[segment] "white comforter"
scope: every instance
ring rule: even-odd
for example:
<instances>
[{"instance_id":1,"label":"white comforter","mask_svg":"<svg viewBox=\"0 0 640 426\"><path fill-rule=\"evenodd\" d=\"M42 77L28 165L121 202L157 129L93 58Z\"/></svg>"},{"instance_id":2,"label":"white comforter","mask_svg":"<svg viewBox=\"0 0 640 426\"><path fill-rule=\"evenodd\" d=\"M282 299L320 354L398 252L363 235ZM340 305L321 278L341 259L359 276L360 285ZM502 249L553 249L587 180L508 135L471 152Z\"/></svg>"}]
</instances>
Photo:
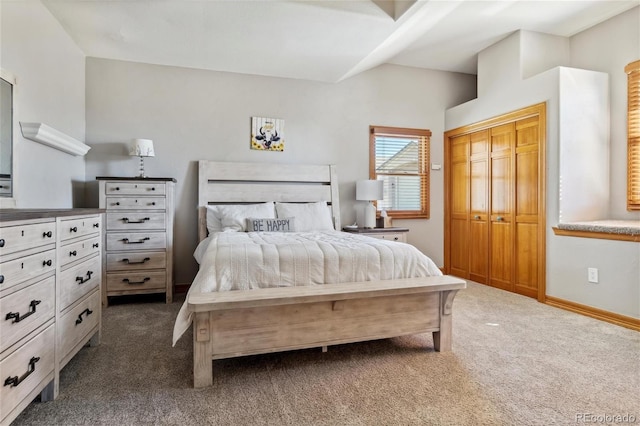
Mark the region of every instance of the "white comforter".
<instances>
[{"instance_id":1,"label":"white comforter","mask_svg":"<svg viewBox=\"0 0 640 426\"><path fill-rule=\"evenodd\" d=\"M354 282L443 275L433 261L411 245L342 232L324 232L284 233L252 232L227 232L215 233L199 246L194 255L201 266L189 291L208 292L261 288L328 284L344 282ZM174 324L173 345L191 324L191 316L184 303Z\"/></svg>"}]
</instances>

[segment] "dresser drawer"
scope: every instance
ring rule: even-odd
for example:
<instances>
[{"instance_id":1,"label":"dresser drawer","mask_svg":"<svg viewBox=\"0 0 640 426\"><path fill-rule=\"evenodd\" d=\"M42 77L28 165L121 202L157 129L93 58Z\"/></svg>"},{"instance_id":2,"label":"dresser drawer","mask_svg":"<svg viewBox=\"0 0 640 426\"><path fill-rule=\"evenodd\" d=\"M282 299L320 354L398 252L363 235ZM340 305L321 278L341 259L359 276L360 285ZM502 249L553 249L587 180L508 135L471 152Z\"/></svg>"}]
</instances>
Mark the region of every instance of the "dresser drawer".
<instances>
[{"instance_id":1,"label":"dresser drawer","mask_svg":"<svg viewBox=\"0 0 640 426\"><path fill-rule=\"evenodd\" d=\"M162 232L118 233L114 232L107 234L106 248L108 251L125 250L161 249L166 248L166 233Z\"/></svg>"},{"instance_id":2,"label":"dresser drawer","mask_svg":"<svg viewBox=\"0 0 640 426\"><path fill-rule=\"evenodd\" d=\"M55 248L44 252L35 254L6 262L0 264L0 290L4 290L27 280L55 270L56 257Z\"/></svg>"},{"instance_id":3,"label":"dresser drawer","mask_svg":"<svg viewBox=\"0 0 640 426\"><path fill-rule=\"evenodd\" d=\"M151 289L159 289L164 290L166 286L166 271L141 271L139 272L115 273L107 273L107 292L137 291Z\"/></svg>"},{"instance_id":4,"label":"dresser drawer","mask_svg":"<svg viewBox=\"0 0 640 426\"><path fill-rule=\"evenodd\" d=\"M166 252L128 252L124 253L108 253L106 265L107 272L118 271L129 271L145 269L164 269L166 266Z\"/></svg>"},{"instance_id":5,"label":"dresser drawer","mask_svg":"<svg viewBox=\"0 0 640 426\"><path fill-rule=\"evenodd\" d=\"M0 179L0 195L6 195L11 194L12 188L12 183L11 179L1 178Z\"/></svg>"},{"instance_id":6,"label":"dresser drawer","mask_svg":"<svg viewBox=\"0 0 640 426\"><path fill-rule=\"evenodd\" d=\"M107 210L164 210L166 207L166 201L164 197L108 197L106 205Z\"/></svg>"},{"instance_id":7,"label":"dresser drawer","mask_svg":"<svg viewBox=\"0 0 640 426\"><path fill-rule=\"evenodd\" d=\"M128 230L150 230L155 229L164 230L166 227L165 213L135 212L127 212L109 213L107 215L107 230L125 231Z\"/></svg>"},{"instance_id":8,"label":"dresser drawer","mask_svg":"<svg viewBox=\"0 0 640 426\"><path fill-rule=\"evenodd\" d=\"M24 250L38 247L49 244L54 244L56 240L56 223L53 221L51 222L13 226L4 227L0 228L0 256Z\"/></svg>"},{"instance_id":9,"label":"dresser drawer","mask_svg":"<svg viewBox=\"0 0 640 426\"><path fill-rule=\"evenodd\" d=\"M105 191L107 196L116 195L165 195L165 183L138 183L126 182L128 183L120 182L107 182L105 185Z\"/></svg>"},{"instance_id":10,"label":"dresser drawer","mask_svg":"<svg viewBox=\"0 0 640 426\"><path fill-rule=\"evenodd\" d=\"M60 311L64 310L71 304L85 295L98 286L101 280L101 260L100 256L96 256L80 264L61 272L59 277L60 295Z\"/></svg>"},{"instance_id":11,"label":"dresser drawer","mask_svg":"<svg viewBox=\"0 0 640 426\"><path fill-rule=\"evenodd\" d=\"M50 277L35 284L29 286L0 299L0 336L2 337L0 341L0 352L2 352L22 338L27 335L53 317L55 312L55 277Z\"/></svg>"},{"instance_id":12,"label":"dresser drawer","mask_svg":"<svg viewBox=\"0 0 640 426\"><path fill-rule=\"evenodd\" d=\"M50 374L53 379L54 366L55 330L52 324L28 342L0 362L0 377L3 385L0 389L0 412L3 417L8 414ZM17 380L24 378L17 386L13 384L4 385L7 379Z\"/></svg>"},{"instance_id":13,"label":"dresser drawer","mask_svg":"<svg viewBox=\"0 0 640 426\"><path fill-rule=\"evenodd\" d=\"M100 235L92 238L76 242L63 246L58 249L58 257L60 265L63 267L72 262L100 252L101 239Z\"/></svg>"},{"instance_id":14,"label":"dresser drawer","mask_svg":"<svg viewBox=\"0 0 640 426\"><path fill-rule=\"evenodd\" d=\"M90 332L98 325L100 312L100 299L101 295L99 291L96 291L68 312L63 315L57 325L59 339L58 343L60 348L60 359L64 359L75 346Z\"/></svg>"},{"instance_id":15,"label":"dresser drawer","mask_svg":"<svg viewBox=\"0 0 640 426\"><path fill-rule=\"evenodd\" d=\"M60 240L64 241L82 236L94 234L99 234L101 225L101 220L99 216L92 217L76 219L62 220L60 222Z\"/></svg>"},{"instance_id":16,"label":"dresser drawer","mask_svg":"<svg viewBox=\"0 0 640 426\"><path fill-rule=\"evenodd\" d=\"M369 234L365 234L368 236L379 239L402 242L406 242L406 235L403 233L373 233Z\"/></svg>"}]
</instances>

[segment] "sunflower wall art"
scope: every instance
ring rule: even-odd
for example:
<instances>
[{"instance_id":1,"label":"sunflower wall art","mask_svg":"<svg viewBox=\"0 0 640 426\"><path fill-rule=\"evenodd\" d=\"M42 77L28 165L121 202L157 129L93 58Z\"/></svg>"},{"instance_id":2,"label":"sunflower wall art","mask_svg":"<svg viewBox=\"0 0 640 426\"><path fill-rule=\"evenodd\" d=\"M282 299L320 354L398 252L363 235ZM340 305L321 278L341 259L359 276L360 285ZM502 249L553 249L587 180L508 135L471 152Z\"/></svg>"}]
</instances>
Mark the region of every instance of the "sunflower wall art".
<instances>
[{"instance_id":1,"label":"sunflower wall art","mask_svg":"<svg viewBox=\"0 0 640 426\"><path fill-rule=\"evenodd\" d=\"M284 120L280 119L259 117L251 117L251 149L267 151L283 151L285 142L284 135Z\"/></svg>"}]
</instances>

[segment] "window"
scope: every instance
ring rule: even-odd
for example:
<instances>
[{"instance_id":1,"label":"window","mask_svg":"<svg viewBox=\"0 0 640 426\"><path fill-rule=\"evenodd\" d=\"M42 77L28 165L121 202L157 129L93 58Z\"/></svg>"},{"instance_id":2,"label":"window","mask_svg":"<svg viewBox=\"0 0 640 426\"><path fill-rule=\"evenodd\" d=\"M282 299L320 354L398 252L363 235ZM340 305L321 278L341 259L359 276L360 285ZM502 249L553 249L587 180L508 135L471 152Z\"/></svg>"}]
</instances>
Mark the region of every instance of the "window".
<instances>
[{"instance_id":1,"label":"window","mask_svg":"<svg viewBox=\"0 0 640 426\"><path fill-rule=\"evenodd\" d=\"M395 218L429 218L429 149L431 132L428 130L401 128L370 126L370 178L384 181L383 200L378 201L377 210L386 210L389 216Z\"/></svg>"},{"instance_id":2,"label":"window","mask_svg":"<svg viewBox=\"0 0 640 426\"><path fill-rule=\"evenodd\" d=\"M628 75L628 117L627 121L628 131L628 141L627 190L628 194L627 201L627 210L640 210L640 60L628 64L625 68L625 71Z\"/></svg>"}]
</instances>

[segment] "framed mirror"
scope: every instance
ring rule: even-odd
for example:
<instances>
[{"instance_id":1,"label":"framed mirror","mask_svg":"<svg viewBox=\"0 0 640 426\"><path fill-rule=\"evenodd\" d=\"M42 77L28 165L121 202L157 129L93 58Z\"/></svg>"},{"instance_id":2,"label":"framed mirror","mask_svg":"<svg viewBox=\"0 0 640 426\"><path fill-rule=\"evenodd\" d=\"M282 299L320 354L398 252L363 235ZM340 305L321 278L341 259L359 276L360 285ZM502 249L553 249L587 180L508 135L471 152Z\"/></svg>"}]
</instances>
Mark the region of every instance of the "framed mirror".
<instances>
[{"instance_id":1,"label":"framed mirror","mask_svg":"<svg viewBox=\"0 0 640 426\"><path fill-rule=\"evenodd\" d=\"M14 119L15 77L4 69L0 69L0 207L15 207L14 188L15 164L14 151L14 136L15 124Z\"/></svg>"}]
</instances>

